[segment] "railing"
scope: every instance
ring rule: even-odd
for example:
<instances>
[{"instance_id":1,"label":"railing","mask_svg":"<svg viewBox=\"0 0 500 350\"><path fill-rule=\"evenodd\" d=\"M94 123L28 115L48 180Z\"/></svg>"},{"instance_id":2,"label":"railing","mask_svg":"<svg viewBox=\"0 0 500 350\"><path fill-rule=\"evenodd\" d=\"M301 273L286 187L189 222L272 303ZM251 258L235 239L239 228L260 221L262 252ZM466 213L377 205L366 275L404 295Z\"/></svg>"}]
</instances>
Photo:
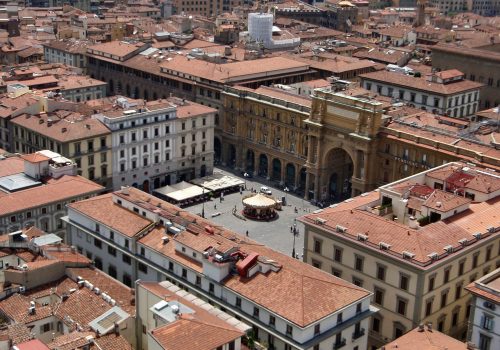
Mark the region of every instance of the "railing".
<instances>
[{"instance_id":1,"label":"railing","mask_svg":"<svg viewBox=\"0 0 500 350\"><path fill-rule=\"evenodd\" d=\"M357 339L365 335L365 330L366 329L362 328L360 330L356 332L356 330L352 335L352 340Z\"/></svg>"},{"instance_id":2,"label":"railing","mask_svg":"<svg viewBox=\"0 0 500 350\"><path fill-rule=\"evenodd\" d=\"M345 338L341 338L343 339L339 342L336 342L333 346L333 348L334 350L339 349L346 345L346 340Z\"/></svg>"}]
</instances>

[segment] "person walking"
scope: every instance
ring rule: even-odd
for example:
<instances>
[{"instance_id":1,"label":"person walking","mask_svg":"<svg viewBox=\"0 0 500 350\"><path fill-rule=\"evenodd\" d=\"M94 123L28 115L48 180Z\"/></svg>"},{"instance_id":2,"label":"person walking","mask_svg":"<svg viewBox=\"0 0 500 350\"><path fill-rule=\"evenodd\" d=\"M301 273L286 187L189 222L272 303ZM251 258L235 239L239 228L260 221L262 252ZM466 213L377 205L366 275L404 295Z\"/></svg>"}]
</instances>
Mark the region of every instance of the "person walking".
<instances>
[{"instance_id":1,"label":"person walking","mask_svg":"<svg viewBox=\"0 0 500 350\"><path fill-rule=\"evenodd\" d=\"M249 231L247 229L246 231L246 235L248 238L249 234Z\"/></svg>"}]
</instances>

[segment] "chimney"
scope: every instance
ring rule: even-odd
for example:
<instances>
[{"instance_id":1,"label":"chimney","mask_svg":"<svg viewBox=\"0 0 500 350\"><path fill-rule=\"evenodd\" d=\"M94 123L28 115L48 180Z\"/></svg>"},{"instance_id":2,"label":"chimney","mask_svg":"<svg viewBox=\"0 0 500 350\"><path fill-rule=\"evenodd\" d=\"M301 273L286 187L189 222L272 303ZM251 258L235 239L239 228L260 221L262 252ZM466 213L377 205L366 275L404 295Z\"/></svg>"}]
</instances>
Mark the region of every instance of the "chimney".
<instances>
[{"instance_id":1,"label":"chimney","mask_svg":"<svg viewBox=\"0 0 500 350\"><path fill-rule=\"evenodd\" d=\"M420 323L418 327L418 332L423 332L424 330L424 324L422 323Z\"/></svg>"},{"instance_id":2,"label":"chimney","mask_svg":"<svg viewBox=\"0 0 500 350\"><path fill-rule=\"evenodd\" d=\"M120 335L120 333L119 324L116 322L114 322L114 331L115 335L118 335L116 336Z\"/></svg>"},{"instance_id":3,"label":"chimney","mask_svg":"<svg viewBox=\"0 0 500 350\"><path fill-rule=\"evenodd\" d=\"M427 329L428 331L432 332L432 322L429 322L427 325Z\"/></svg>"}]
</instances>

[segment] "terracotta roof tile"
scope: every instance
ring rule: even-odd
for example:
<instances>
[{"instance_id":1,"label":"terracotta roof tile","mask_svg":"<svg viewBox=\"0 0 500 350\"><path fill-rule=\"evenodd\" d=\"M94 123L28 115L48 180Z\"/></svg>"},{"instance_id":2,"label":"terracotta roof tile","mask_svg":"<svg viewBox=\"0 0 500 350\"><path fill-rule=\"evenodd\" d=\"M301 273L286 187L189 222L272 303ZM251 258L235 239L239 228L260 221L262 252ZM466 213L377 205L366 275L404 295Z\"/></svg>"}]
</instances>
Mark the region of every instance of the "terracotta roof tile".
<instances>
[{"instance_id":1,"label":"terracotta roof tile","mask_svg":"<svg viewBox=\"0 0 500 350\"><path fill-rule=\"evenodd\" d=\"M385 345L386 350L396 348L403 350L440 350L444 349L449 350L467 350L467 344L451 337L436 330L429 331L428 328L421 332L416 328L391 342Z\"/></svg>"},{"instance_id":2,"label":"terracotta roof tile","mask_svg":"<svg viewBox=\"0 0 500 350\"><path fill-rule=\"evenodd\" d=\"M130 212L119 205L113 203L111 194L96 197L70 204L69 207L74 209L113 229L127 236L133 237L152 223L150 221L138 215L130 215Z\"/></svg>"},{"instance_id":3,"label":"terracotta roof tile","mask_svg":"<svg viewBox=\"0 0 500 350\"><path fill-rule=\"evenodd\" d=\"M6 215L17 212L41 206L50 203L61 201L79 196L91 195L102 191L103 187L95 183L80 176L73 176L65 175L48 183L48 184L12 193L6 194L2 197L3 206L0 206L0 216Z\"/></svg>"},{"instance_id":4,"label":"terracotta roof tile","mask_svg":"<svg viewBox=\"0 0 500 350\"><path fill-rule=\"evenodd\" d=\"M383 70L360 75L361 79L389 84L396 86L401 86L407 88L426 91L442 95L449 95L476 89L478 89L483 86L483 84L467 80L461 80L445 84L427 81L425 77L416 77L399 73Z\"/></svg>"},{"instance_id":5,"label":"terracotta roof tile","mask_svg":"<svg viewBox=\"0 0 500 350\"><path fill-rule=\"evenodd\" d=\"M11 157L4 159L0 159L0 177L7 176L24 172L24 162L22 158L18 157Z\"/></svg>"}]
</instances>

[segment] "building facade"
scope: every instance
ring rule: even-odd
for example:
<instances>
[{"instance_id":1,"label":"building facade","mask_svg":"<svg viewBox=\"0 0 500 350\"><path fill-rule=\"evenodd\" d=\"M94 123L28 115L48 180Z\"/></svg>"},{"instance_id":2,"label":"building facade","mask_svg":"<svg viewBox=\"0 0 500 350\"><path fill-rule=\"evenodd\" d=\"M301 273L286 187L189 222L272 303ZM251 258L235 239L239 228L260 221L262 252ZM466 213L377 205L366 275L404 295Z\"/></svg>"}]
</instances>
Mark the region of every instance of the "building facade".
<instances>
[{"instance_id":1,"label":"building facade","mask_svg":"<svg viewBox=\"0 0 500 350\"><path fill-rule=\"evenodd\" d=\"M445 45L441 45L432 46L432 64L434 68L442 70L452 69L456 69L464 73L467 79L483 84L484 86L481 90L480 105L480 109L486 109L500 105L500 45L491 45L484 47L469 48L461 46Z\"/></svg>"},{"instance_id":2,"label":"building facade","mask_svg":"<svg viewBox=\"0 0 500 350\"><path fill-rule=\"evenodd\" d=\"M70 159L76 163L79 175L111 189L112 166L111 133L108 128L99 121L84 116L79 113L65 110L55 110L49 113L41 112L35 115L23 114L11 120L13 131L13 151L21 153L29 153L45 149L56 152Z\"/></svg>"},{"instance_id":3,"label":"building facade","mask_svg":"<svg viewBox=\"0 0 500 350\"><path fill-rule=\"evenodd\" d=\"M164 186L206 175L211 174L213 169L213 141L215 109L179 99L161 100L146 102L142 100L134 100L123 97L114 97L100 101L89 102L95 113L92 118L98 119L110 129L112 134L113 188L118 189L124 185L130 185L142 188L145 192Z\"/></svg>"},{"instance_id":4,"label":"building facade","mask_svg":"<svg viewBox=\"0 0 500 350\"><path fill-rule=\"evenodd\" d=\"M0 210L0 233L13 232L27 227L36 226L47 232L55 233L61 237L65 237L66 229L61 218L67 214L66 205L72 202L92 197L102 192L103 187L82 177L75 175L76 169L75 164L51 152L44 151L40 153L31 154L20 157L15 156L0 160L1 175L0 180L0 197L3 204Z\"/></svg>"},{"instance_id":5,"label":"building facade","mask_svg":"<svg viewBox=\"0 0 500 350\"><path fill-rule=\"evenodd\" d=\"M361 76L362 86L366 89L391 98L408 103L410 106L437 114L446 115L456 117L467 117L472 115L479 110L480 92L482 84L475 82L465 80L464 73L457 70L449 70L430 74L425 77L418 77L395 72L383 71L369 73Z\"/></svg>"},{"instance_id":6,"label":"building facade","mask_svg":"<svg viewBox=\"0 0 500 350\"><path fill-rule=\"evenodd\" d=\"M500 347L500 309L500 268L497 269L468 285L465 289L473 295L472 304L472 309L470 317L467 341L468 340L480 350L492 350Z\"/></svg>"},{"instance_id":7,"label":"building facade","mask_svg":"<svg viewBox=\"0 0 500 350\"><path fill-rule=\"evenodd\" d=\"M375 348L395 339L422 323L430 323L440 332L465 340L467 332L467 324L472 308L470 295L463 291L466 285L499 266L498 252L500 248L499 227L489 219L498 208L494 201L500 194L500 176L469 167L464 163L449 163L380 187L378 191L369 192L313 214L306 215L301 220L305 225L304 261L374 292L372 302L380 308L380 312L371 319L369 346ZM491 181L492 186L480 186Z\"/></svg>"},{"instance_id":8,"label":"building facade","mask_svg":"<svg viewBox=\"0 0 500 350\"><path fill-rule=\"evenodd\" d=\"M368 320L375 310L369 306L370 292L311 267L303 263L261 245L247 244L248 238L189 213L136 189L127 187L108 195L70 205L67 221L72 244L81 252L94 261L96 267L129 285L135 280L160 281L166 280L222 309L227 313L252 326L252 336L256 341L278 350L304 349L310 350L339 348L354 349L366 349Z\"/></svg>"}]
</instances>

